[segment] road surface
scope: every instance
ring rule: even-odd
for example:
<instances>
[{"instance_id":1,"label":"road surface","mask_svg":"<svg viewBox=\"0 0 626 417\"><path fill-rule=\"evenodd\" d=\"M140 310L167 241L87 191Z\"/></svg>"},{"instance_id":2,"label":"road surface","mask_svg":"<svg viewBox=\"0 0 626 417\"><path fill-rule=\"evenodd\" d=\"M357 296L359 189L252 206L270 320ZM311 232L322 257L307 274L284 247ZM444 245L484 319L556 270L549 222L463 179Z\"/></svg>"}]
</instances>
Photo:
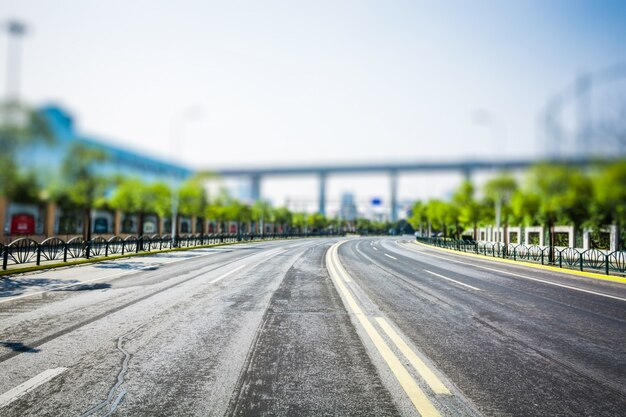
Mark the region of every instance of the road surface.
<instances>
[{"instance_id":1,"label":"road surface","mask_svg":"<svg viewBox=\"0 0 626 417\"><path fill-rule=\"evenodd\" d=\"M0 416L13 416L574 416L620 416L626 408L626 284L467 257L421 246L407 238L315 239L254 243L151 255L18 276L0 281Z\"/></svg>"}]
</instances>

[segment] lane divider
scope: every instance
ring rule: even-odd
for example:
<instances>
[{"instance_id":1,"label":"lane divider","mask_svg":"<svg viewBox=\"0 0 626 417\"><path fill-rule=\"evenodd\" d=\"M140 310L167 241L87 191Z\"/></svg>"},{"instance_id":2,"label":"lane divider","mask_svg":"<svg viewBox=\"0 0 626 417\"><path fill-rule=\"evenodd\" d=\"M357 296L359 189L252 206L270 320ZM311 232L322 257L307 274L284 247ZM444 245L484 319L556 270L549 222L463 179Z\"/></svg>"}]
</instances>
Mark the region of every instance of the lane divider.
<instances>
[{"instance_id":1,"label":"lane divider","mask_svg":"<svg viewBox=\"0 0 626 417\"><path fill-rule=\"evenodd\" d=\"M386 253L384 253L384 255L392 259L397 260L397 258L393 256Z\"/></svg>"},{"instance_id":2,"label":"lane divider","mask_svg":"<svg viewBox=\"0 0 626 417\"><path fill-rule=\"evenodd\" d=\"M481 291L481 289L475 287L450 278L444 276L434 272L427 270L424 269L424 271L430 274L445 280L447 280L463 286L474 290Z\"/></svg>"},{"instance_id":3,"label":"lane divider","mask_svg":"<svg viewBox=\"0 0 626 417\"><path fill-rule=\"evenodd\" d=\"M415 353L404 341L383 317L376 317L375 319L379 325L387 335L394 343L420 375L427 383L434 392L438 394L449 395L452 393L434 373Z\"/></svg>"},{"instance_id":4,"label":"lane divider","mask_svg":"<svg viewBox=\"0 0 626 417\"><path fill-rule=\"evenodd\" d=\"M211 281L209 282L212 284L216 283L229 276L247 266L248 265L244 264L230 271Z\"/></svg>"},{"instance_id":5,"label":"lane divider","mask_svg":"<svg viewBox=\"0 0 626 417\"><path fill-rule=\"evenodd\" d=\"M44 371L32 378L1 395L0 396L0 408L4 407L32 391L41 385L49 381L67 370L67 368L59 367L60 368L49 369Z\"/></svg>"},{"instance_id":6,"label":"lane divider","mask_svg":"<svg viewBox=\"0 0 626 417\"><path fill-rule=\"evenodd\" d=\"M327 252L326 257L326 263L333 282L343 297L347 308L357 319L383 359L416 409L422 417L441 417L441 415L399 359L372 324L367 316L360 307L346 286L341 275L347 274L338 260L337 249L343 242L339 242L331 247Z\"/></svg>"}]
</instances>

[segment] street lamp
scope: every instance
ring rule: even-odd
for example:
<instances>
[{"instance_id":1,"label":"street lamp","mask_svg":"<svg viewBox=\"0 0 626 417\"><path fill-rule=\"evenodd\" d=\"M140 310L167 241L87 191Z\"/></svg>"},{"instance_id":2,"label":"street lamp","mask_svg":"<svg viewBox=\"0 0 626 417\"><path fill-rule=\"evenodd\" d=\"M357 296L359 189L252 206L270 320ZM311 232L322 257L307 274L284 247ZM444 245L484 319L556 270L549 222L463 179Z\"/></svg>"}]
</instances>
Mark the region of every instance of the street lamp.
<instances>
[{"instance_id":1,"label":"street lamp","mask_svg":"<svg viewBox=\"0 0 626 417\"><path fill-rule=\"evenodd\" d=\"M20 55L19 40L28 32L25 24L16 20L8 20L2 25L8 34L7 51L6 87L6 95L8 100L14 99L17 100L19 95L19 67Z\"/></svg>"},{"instance_id":2,"label":"street lamp","mask_svg":"<svg viewBox=\"0 0 626 417\"><path fill-rule=\"evenodd\" d=\"M180 152L184 138L185 128L187 123L202 119L202 108L197 105L191 105L183 111L174 115L171 120L170 125L170 154L173 165L177 163L177 156L180 156ZM172 208L171 231L172 247L176 246L177 224L179 197L179 181L183 177L179 178L179 174L176 170L172 176Z\"/></svg>"},{"instance_id":3,"label":"street lamp","mask_svg":"<svg viewBox=\"0 0 626 417\"><path fill-rule=\"evenodd\" d=\"M480 108L475 110L473 116L474 121L477 125L490 127L492 132L493 140L492 148L493 150L493 158L496 159L497 155L497 150L499 149L506 153L506 130L504 126L492 113L485 109ZM496 241L500 242L503 236L500 230L502 202L502 196L497 196L495 203L496 236Z\"/></svg>"}]
</instances>

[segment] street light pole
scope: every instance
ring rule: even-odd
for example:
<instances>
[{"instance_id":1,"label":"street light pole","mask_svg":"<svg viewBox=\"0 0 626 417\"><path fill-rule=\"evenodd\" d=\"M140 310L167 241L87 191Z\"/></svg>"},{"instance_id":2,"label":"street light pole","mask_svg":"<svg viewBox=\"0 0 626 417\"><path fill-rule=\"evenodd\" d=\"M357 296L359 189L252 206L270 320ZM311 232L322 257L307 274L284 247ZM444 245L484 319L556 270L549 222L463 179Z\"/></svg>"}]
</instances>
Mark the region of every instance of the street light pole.
<instances>
[{"instance_id":1,"label":"street light pole","mask_svg":"<svg viewBox=\"0 0 626 417\"><path fill-rule=\"evenodd\" d=\"M187 108L182 112L175 114L172 118L170 124L170 155L173 165L177 164L177 159L184 137L184 132L185 124L189 122L199 120L202 116L202 110L199 106L195 105ZM172 176L172 208L171 231L172 247L176 246L179 201L179 186L182 179L182 173L179 179L179 172L174 172Z\"/></svg>"},{"instance_id":2,"label":"street light pole","mask_svg":"<svg viewBox=\"0 0 626 417\"><path fill-rule=\"evenodd\" d=\"M6 96L8 100L17 100L19 96L20 55L20 38L24 36L27 32L26 25L16 20L8 20L4 25L8 35L7 48L7 57L6 80Z\"/></svg>"}]
</instances>

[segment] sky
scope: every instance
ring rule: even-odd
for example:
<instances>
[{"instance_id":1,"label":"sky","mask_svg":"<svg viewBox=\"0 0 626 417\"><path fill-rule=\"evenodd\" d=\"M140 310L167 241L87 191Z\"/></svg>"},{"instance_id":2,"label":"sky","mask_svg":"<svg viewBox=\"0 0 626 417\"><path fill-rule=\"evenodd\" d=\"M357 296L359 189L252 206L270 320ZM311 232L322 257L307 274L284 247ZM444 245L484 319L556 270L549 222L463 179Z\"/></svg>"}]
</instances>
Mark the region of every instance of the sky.
<instances>
[{"instance_id":1,"label":"sky","mask_svg":"<svg viewBox=\"0 0 626 417\"><path fill-rule=\"evenodd\" d=\"M540 155L544 148L539 120L549 98L571 85L577 75L626 61L626 1L535 0L513 1L310 1L104 0L0 0L0 20L15 18L27 23L30 32L22 43L20 96L33 105L59 103L76 117L79 130L155 156L177 160L197 168L291 165L306 163L449 160L473 157L519 157ZM460 179L457 175L436 178L402 175L399 190L402 200L447 195ZM341 191L354 191L359 201L387 194L388 179L378 176L359 177L330 178L329 199L338 201ZM262 193L280 205L287 199L314 202L317 186L314 179L264 181ZM6 54L6 33L0 37L0 57ZM0 65L0 76L5 77L5 65Z\"/></svg>"}]
</instances>

